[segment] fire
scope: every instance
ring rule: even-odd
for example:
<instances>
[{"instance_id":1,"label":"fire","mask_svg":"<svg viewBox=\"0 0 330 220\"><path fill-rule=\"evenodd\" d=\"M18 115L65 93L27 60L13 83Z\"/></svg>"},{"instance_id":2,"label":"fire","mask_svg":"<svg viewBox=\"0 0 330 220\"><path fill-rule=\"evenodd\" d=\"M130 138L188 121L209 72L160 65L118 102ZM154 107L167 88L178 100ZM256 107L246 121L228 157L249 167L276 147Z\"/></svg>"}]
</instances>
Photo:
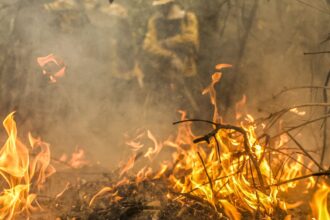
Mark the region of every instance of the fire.
<instances>
[{"instance_id":1,"label":"fire","mask_svg":"<svg viewBox=\"0 0 330 220\"><path fill-rule=\"evenodd\" d=\"M148 130L147 132L147 136L154 144L154 148L148 148L147 154L146 152L144 156L144 157L149 158L151 160L157 156L161 150L163 146L162 143L158 143L156 139L152 133Z\"/></svg>"},{"instance_id":2,"label":"fire","mask_svg":"<svg viewBox=\"0 0 330 220\"><path fill-rule=\"evenodd\" d=\"M316 220L330 220L330 214L328 209L327 198L328 200L328 195L330 192L330 186L323 182L324 183L321 183L318 189L315 193L313 197L311 205L313 216Z\"/></svg>"},{"instance_id":3,"label":"fire","mask_svg":"<svg viewBox=\"0 0 330 220\"><path fill-rule=\"evenodd\" d=\"M306 115L306 112L304 111L300 111L296 108L294 108L289 111L293 113L294 113L300 116L302 116Z\"/></svg>"},{"instance_id":4,"label":"fire","mask_svg":"<svg viewBox=\"0 0 330 220\"><path fill-rule=\"evenodd\" d=\"M260 213L264 216L270 218L274 212L276 207L285 210L301 205L303 201L297 201L292 205L280 199L279 192L286 192L290 189L296 187L297 183L293 182L276 187L276 183L304 175L303 157L300 155L288 162L282 167L280 176L274 169L275 164L271 165L266 156L270 150L266 144L258 139L256 131L257 127L252 116L241 112L237 112L237 119L241 119L237 126L229 126L223 125L218 128L215 133L203 141L199 141L195 144L191 144L195 136L190 132L182 132L185 131L191 131L189 123L179 125L179 132L176 141L177 143L190 145L190 149L185 149L177 148L176 155L185 155L177 165L169 179L172 188L181 193L188 193L203 199L216 208L222 207L227 216L233 219L240 219L241 217L237 208L246 210L252 213ZM204 90L203 94L209 93L211 102L214 107L214 114L212 123L215 128L221 124L213 124L223 122L218 111L214 86L221 79L221 73L218 72L213 75L211 85ZM242 109L247 97L243 96L243 98L236 106L237 110ZM313 178L309 178L307 186L310 187L314 185ZM225 67L230 67L230 65L218 65L218 71ZM183 176L184 172L191 170L190 174ZM283 159L283 155L277 156L280 162ZM283 143L277 147L282 147Z\"/></svg>"},{"instance_id":5,"label":"fire","mask_svg":"<svg viewBox=\"0 0 330 220\"><path fill-rule=\"evenodd\" d=\"M216 122L217 122L216 120L220 119L220 117L218 109L216 102L216 91L214 87L216 83L217 83L221 80L222 74L220 71L225 68L229 68L233 66L229 64L219 64L215 67L218 72L214 73L212 76L212 82L208 87L204 89L202 93L203 95L208 94L209 94L211 103L214 107L214 112L213 121Z\"/></svg>"},{"instance_id":6,"label":"fire","mask_svg":"<svg viewBox=\"0 0 330 220\"><path fill-rule=\"evenodd\" d=\"M64 77L66 71L66 67L62 60L61 60L53 54L50 54L44 57L39 57L37 58L37 62L42 69L42 71L43 75L47 76L49 79L51 83L56 83L58 79ZM54 66L55 64L55 68Z\"/></svg>"},{"instance_id":7,"label":"fire","mask_svg":"<svg viewBox=\"0 0 330 220\"><path fill-rule=\"evenodd\" d=\"M149 149L143 156L153 160L163 148L168 146L175 149L171 164L167 161L160 164L160 170L153 172L151 167L145 166L136 174L135 183L148 179L150 180L163 178L168 184L169 189L179 194L174 200L184 202L187 194L200 199L231 219L242 219L241 211L250 212L252 216L259 216L263 219L271 219L274 215L276 210L281 210L288 215L284 219L292 219L287 210L303 205L304 201L296 199L290 203L284 200L283 194L293 192L309 192L316 184L314 177L305 178L298 182L293 179L310 174L313 169L313 163L305 156L290 150L287 146L291 136L285 134L281 135L270 144L267 138L258 137L259 132L268 128L265 124L256 123L253 117L245 112L246 96L236 104L236 117L237 121L235 125L224 124L219 112L215 86L220 80L222 75L221 70L232 66L227 64L216 65L217 72L213 75L211 84L202 93L209 94L211 103L214 108L213 120L187 120L185 111L180 111L182 117L180 122L175 122L178 126L178 132L175 138L169 139L163 142L158 141L149 130L147 136L153 143L155 147ZM314 217L318 215L318 219L329 219L326 201L330 188L323 184L315 194L312 205ZM191 130L192 121L199 123L208 123L213 127L213 131L203 137L197 137ZM143 148L144 144L136 140L130 144L134 152ZM134 164L136 152L128 162L124 170L131 169ZM94 197L93 201L101 194L108 192L106 187ZM166 198L174 198L169 193ZM112 187L111 192L116 190Z\"/></svg>"},{"instance_id":8,"label":"fire","mask_svg":"<svg viewBox=\"0 0 330 220\"><path fill-rule=\"evenodd\" d=\"M281 203L277 199L278 190L275 188L271 188L267 191L262 189L262 180L258 179L258 175L256 170L248 155L244 152L245 148L245 141L243 137L232 129L227 130L219 130L206 148L204 143L200 143L193 147L187 152L183 151L179 153L186 155L174 171L171 180L174 188L182 193L190 193L203 199L215 206L224 206L227 211L231 213L238 213L235 207L235 203L239 201L244 208L252 212L259 210L270 215L274 212L274 207ZM256 161L259 161L259 167L263 181L268 184L274 183L273 175L269 166L266 160L262 158L265 147L258 143L254 130L254 126L242 125L247 134L249 147ZM191 174L185 177L183 182L181 176L182 170L187 170L192 169ZM219 144L221 147L220 160L218 159L216 149ZM235 219L239 219L238 215L230 214ZM201 158L198 158L196 152L200 152Z\"/></svg>"},{"instance_id":9,"label":"fire","mask_svg":"<svg viewBox=\"0 0 330 220\"><path fill-rule=\"evenodd\" d=\"M143 142L142 144L140 140L145 134L145 132L142 132L138 134L135 138L127 140L125 143L134 151L138 151L144 147L144 146Z\"/></svg>"},{"instance_id":10,"label":"fire","mask_svg":"<svg viewBox=\"0 0 330 220\"><path fill-rule=\"evenodd\" d=\"M267 145L259 140L256 133L257 128L251 115L238 113L240 121L238 126L229 126L213 123L222 121L218 112L214 87L221 77L221 73L215 73L212 78L212 83L204 92L209 92L211 101L214 107L214 116L212 124L216 127L219 126L215 133L206 139L201 139L187 150L178 148L177 155L184 155L184 159L180 160L170 177L170 183L175 190L181 193L188 193L203 199L216 208L221 206L227 215L232 219L241 219L239 212L235 207L239 207L252 213L261 213L266 217L270 218L274 212L276 207L278 207L285 211L289 208L293 208L302 204L302 201L297 201L292 205L280 199L278 195L281 192L287 192L289 188L295 188L298 183L292 182L276 187L276 183L304 175L303 157L300 155L295 159L287 163L282 167L280 175L275 174L274 170L266 156L269 150ZM186 142L187 136L183 135L180 131L189 129L187 124L180 124L177 142L190 144L191 141ZM246 98L244 97L236 106L237 108L245 103ZM311 177L306 185L311 187L314 183ZM188 170L192 171L183 178L183 173ZM278 158L281 162L282 155ZM189 135L190 139L195 135Z\"/></svg>"},{"instance_id":11,"label":"fire","mask_svg":"<svg viewBox=\"0 0 330 220\"><path fill-rule=\"evenodd\" d=\"M50 156L49 145L43 142L39 139L35 139L29 133L29 138L31 146L31 151L33 150L38 151L33 158L30 155L29 149L17 138L17 131L16 124L14 120L14 113L10 113L3 122L8 138L0 151L0 174L2 178L3 186L0 196L0 219L12 219L19 214L27 214L37 209L36 194L32 192L34 187L40 188L45 182L46 178L53 174L55 170L50 164Z\"/></svg>"},{"instance_id":12,"label":"fire","mask_svg":"<svg viewBox=\"0 0 330 220\"><path fill-rule=\"evenodd\" d=\"M79 169L86 166L90 164L90 161L87 160L86 157L85 151L82 148L76 147L74 152L72 153L70 158L68 158L67 154L62 154L60 158L58 159L62 162L66 162L70 167L77 169Z\"/></svg>"},{"instance_id":13,"label":"fire","mask_svg":"<svg viewBox=\"0 0 330 220\"><path fill-rule=\"evenodd\" d=\"M131 169L133 168L136 160L137 160L140 155L134 154L123 167L120 173L120 176L122 176L126 173Z\"/></svg>"}]
</instances>

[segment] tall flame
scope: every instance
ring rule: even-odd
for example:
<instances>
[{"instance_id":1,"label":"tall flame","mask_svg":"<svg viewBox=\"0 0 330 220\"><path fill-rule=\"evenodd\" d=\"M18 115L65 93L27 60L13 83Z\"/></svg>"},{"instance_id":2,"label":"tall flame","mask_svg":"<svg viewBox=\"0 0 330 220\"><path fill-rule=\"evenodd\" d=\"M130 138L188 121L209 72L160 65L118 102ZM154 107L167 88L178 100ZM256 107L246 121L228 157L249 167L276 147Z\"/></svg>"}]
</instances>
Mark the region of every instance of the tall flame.
<instances>
[{"instance_id":1,"label":"tall flame","mask_svg":"<svg viewBox=\"0 0 330 220\"><path fill-rule=\"evenodd\" d=\"M209 139L209 143L204 143L192 144L193 133L184 131L191 131L189 123L179 125L176 144L181 145L190 145L188 149L177 148L176 156L180 155L184 158L179 161L169 178L173 188L180 193L191 194L207 201L215 207L223 207L226 215L232 219L239 219L242 217L236 207L255 213L261 213L268 218L272 216L276 207L286 210L301 205L302 201L295 201L294 205L283 201L278 197L279 192L286 192L290 189L296 187L296 183L289 183L280 187L275 187L276 183L286 180L295 178L304 174L303 164L304 164L303 158L300 154L296 160L293 156L289 162L270 165L270 161L265 155L270 155L266 143L260 141L257 137L256 131L257 127L252 116L245 113L245 111L240 111L244 106L246 98L245 96L236 106L239 115L241 132L233 129L220 129ZM203 94L209 93L212 105L214 106L213 122L220 123L222 120L218 111L215 84L221 80L221 72L216 72L212 77L212 82L203 92ZM312 177L307 180L306 186L310 188L315 183ZM217 70L232 66L224 64L217 66ZM280 174L274 172L274 166L282 168ZM283 155L276 154L278 161L282 161ZM262 184L266 185L268 189L263 189ZM254 164L252 160L256 160Z\"/></svg>"},{"instance_id":2,"label":"tall flame","mask_svg":"<svg viewBox=\"0 0 330 220\"><path fill-rule=\"evenodd\" d=\"M315 186L315 177L306 178L299 181L300 185L294 181L288 181L309 174L312 169L311 165L306 165L306 157L296 153L296 149L285 148L289 141L288 135L281 135L279 141L274 141L272 145L257 136L257 131L264 129L264 125L258 126L251 115L247 114L244 108L246 96L236 105L237 121L237 126L223 124L219 111L215 87L221 78L221 70L232 66L227 64L220 64L215 68L219 71L213 74L211 83L202 93L210 95L210 101L214 108L213 121L203 121L210 123L216 130L197 140L191 129L191 122L186 119L186 113L180 110L182 123L179 123L177 136L164 142L158 141L148 130L148 137L154 144L154 148L149 148L145 156L154 159L160 152L163 146L171 146L176 150L172 155L171 165L165 162L161 164L159 172L152 172L151 168L146 166L137 173L135 181L139 182L146 179L166 178L172 191L179 193L196 197L214 207L216 211L223 211L228 218L237 220L242 218L241 211L249 212L253 215L258 215L263 219L270 219L274 216L275 210L281 209L284 213L303 204L301 200L295 199L292 204L284 201L281 195L295 189L305 193ZM327 209L326 198L330 188L323 185L315 195L313 213L320 220L330 220ZM134 165L132 161L128 161L129 169ZM176 200L184 200L185 196L179 196ZM290 219L292 215L287 215L284 219ZM141 149L141 143L137 148ZM106 190L99 193L104 193Z\"/></svg>"},{"instance_id":3,"label":"tall flame","mask_svg":"<svg viewBox=\"0 0 330 220\"><path fill-rule=\"evenodd\" d=\"M17 215L23 213L28 214L37 208L33 204L37 196L36 194L31 192L33 187L40 188L45 181L45 179L55 172L55 170L50 164L50 156L49 145L38 139L34 139L30 134L29 138L34 148L38 148L38 152L33 159L30 158L28 148L17 139L17 132L16 123L14 120L14 113L10 113L3 122L4 127L9 137L0 151L0 174L4 183L0 195L0 219L12 219Z\"/></svg>"},{"instance_id":4,"label":"tall flame","mask_svg":"<svg viewBox=\"0 0 330 220\"><path fill-rule=\"evenodd\" d=\"M204 89L202 93L203 95L208 94L209 94L211 103L214 107L214 111L213 120L214 122L218 122L220 119L219 110L218 110L216 93L215 86L221 79L222 77L222 72L219 72L223 69L232 67L232 65L228 64L219 64L215 67L218 72L214 73L212 76L212 82L208 87Z\"/></svg>"},{"instance_id":5,"label":"tall flame","mask_svg":"<svg viewBox=\"0 0 330 220\"><path fill-rule=\"evenodd\" d=\"M330 192L330 186L325 183L321 183L318 189L313 196L312 202L311 205L313 216L317 220L330 220L330 216L328 208L327 199L328 195Z\"/></svg>"}]
</instances>

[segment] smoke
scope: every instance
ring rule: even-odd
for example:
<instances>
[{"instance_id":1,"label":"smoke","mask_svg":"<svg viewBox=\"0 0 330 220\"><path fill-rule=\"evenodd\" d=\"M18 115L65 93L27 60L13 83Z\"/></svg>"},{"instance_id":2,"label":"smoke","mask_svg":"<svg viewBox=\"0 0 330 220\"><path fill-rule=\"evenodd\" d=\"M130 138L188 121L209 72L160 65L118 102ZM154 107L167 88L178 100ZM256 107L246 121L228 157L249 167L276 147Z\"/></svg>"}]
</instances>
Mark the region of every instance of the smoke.
<instances>
[{"instance_id":1,"label":"smoke","mask_svg":"<svg viewBox=\"0 0 330 220\"><path fill-rule=\"evenodd\" d=\"M44 0L22 1L2 0L0 6L1 26L0 48L3 52L0 56L1 86L0 91L1 117L16 109L19 125L39 135L52 144L54 154L68 153L78 146L85 148L92 158L110 164L115 164L119 159L128 158L129 151L125 144L124 134L134 133L138 128L147 128L154 131L155 135L163 138L176 130L171 124L180 117L176 112L182 105L171 102L153 100L154 94L163 86L162 82L155 81L155 89L151 91L141 87L135 73L130 73L139 62L143 62L142 44L146 31L148 20L155 10L151 5L151 0L117 1L116 9L109 9L109 2L104 0L66 1L66 5L59 9L50 9L53 2ZM219 63L233 64L234 68L225 72L223 79L218 88L222 112L226 111L230 118L231 107L246 93L252 112L261 108L270 111L284 103L288 105L297 102L309 102L311 98L321 99L318 93L310 97L310 91L305 91L277 101L263 102L272 94L286 86L323 84L328 67L329 55L313 56L304 56L303 52L324 50L330 42L320 44L328 35L329 15L295 1L267 1L263 0L235 1L222 1L183 0L179 2L183 7L196 13L199 21L200 33L200 47L198 61L198 81L203 85L199 89L192 88L196 100L200 105L200 111L193 113L195 117L210 118L212 109L207 98L199 95L201 88L208 84L215 65ZM36 61L37 57L45 56L52 53L62 59L67 67L66 76L54 84L50 83L43 75ZM312 3L318 8L329 12L328 5L323 1L319 0ZM163 94L166 100L167 94Z\"/></svg>"}]
</instances>

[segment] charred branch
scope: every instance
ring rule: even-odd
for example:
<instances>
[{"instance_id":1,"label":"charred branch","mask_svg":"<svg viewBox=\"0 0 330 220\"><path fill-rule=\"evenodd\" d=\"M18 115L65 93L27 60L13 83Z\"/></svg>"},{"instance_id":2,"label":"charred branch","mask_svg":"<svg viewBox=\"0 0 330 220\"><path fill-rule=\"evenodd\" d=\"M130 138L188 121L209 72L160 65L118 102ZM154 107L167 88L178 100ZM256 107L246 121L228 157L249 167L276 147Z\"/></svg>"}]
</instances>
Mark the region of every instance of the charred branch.
<instances>
[{"instance_id":1,"label":"charred branch","mask_svg":"<svg viewBox=\"0 0 330 220\"><path fill-rule=\"evenodd\" d=\"M233 130L239 133L243 136L244 142L244 144L245 154L246 152L252 162L256 170L261 189L263 191L265 191L263 178L257 161L253 154L252 153L249 146L247 132L241 127L230 125L226 125L215 123L215 127L216 127L213 131L202 137L194 140L194 143L199 143L204 141L208 143L210 142L210 138L212 137L216 138L215 136L218 132L218 131L222 129L227 130ZM185 120L187 121L177 122L175 124L186 122L190 120Z\"/></svg>"},{"instance_id":2,"label":"charred branch","mask_svg":"<svg viewBox=\"0 0 330 220\"><path fill-rule=\"evenodd\" d=\"M275 186L278 186L286 184L297 181L305 179L312 177L319 177L323 176L328 177L330 176L330 171L323 171L325 172L320 172L314 173L299 177L284 181L274 184L268 186L270 187Z\"/></svg>"},{"instance_id":3,"label":"charred branch","mask_svg":"<svg viewBox=\"0 0 330 220\"><path fill-rule=\"evenodd\" d=\"M319 171L323 171L324 170L320 164L313 158L295 138L288 132L287 134L299 148L304 154L306 156L321 170Z\"/></svg>"}]
</instances>

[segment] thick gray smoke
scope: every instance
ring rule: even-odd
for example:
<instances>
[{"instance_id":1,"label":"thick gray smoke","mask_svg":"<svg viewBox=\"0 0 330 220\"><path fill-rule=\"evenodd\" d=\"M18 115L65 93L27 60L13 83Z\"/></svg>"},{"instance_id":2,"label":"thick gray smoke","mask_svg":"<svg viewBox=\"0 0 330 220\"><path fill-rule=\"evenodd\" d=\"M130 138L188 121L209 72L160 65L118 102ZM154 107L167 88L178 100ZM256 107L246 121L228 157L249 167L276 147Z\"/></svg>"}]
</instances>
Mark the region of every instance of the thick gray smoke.
<instances>
[{"instance_id":1,"label":"thick gray smoke","mask_svg":"<svg viewBox=\"0 0 330 220\"><path fill-rule=\"evenodd\" d=\"M128 157L129 151L125 145L125 134L133 135L138 128L147 128L154 131L155 135L163 138L176 131L171 123L179 118L178 110L183 107L180 103L154 101L152 97L159 89L151 90L142 85L143 79L139 73L143 72L143 53L142 46L147 28L147 21L155 11L151 0L117 0L111 9L107 0L75 0L60 1L62 5L57 8L53 1L41 0L0 0L0 7L0 69L1 77L0 98L2 118L11 111L17 111L18 125L26 131L30 130L52 144L52 149L55 154L70 153L76 146L83 147L92 158L111 164ZM200 96L201 89L208 84L215 65L219 63L234 64L233 68L225 72L223 79L218 88L221 110L226 112L229 118L233 114L229 111L241 97L246 93L253 114L260 108L269 112L280 106L320 100L320 94L310 95L310 91L295 93L278 101L264 101L285 86L323 84L329 65L329 55L304 56L302 52L326 50L330 41L322 43L328 36L330 15L329 5L323 0L310 1L313 7L300 1L288 0L267 1L263 0L181 0L182 7L195 13L199 22L200 46L198 54L198 80L202 86L198 88L191 88L194 98L200 107L199 112L194 112L194 117L210 119L212 110L207 97ZM49 79L43 75L36 59L52 53L61 59L67 67L66 74L55 83L49 83ZM163 86L162 81L154 81L156 89Z\"/></svg>"}]
</instances>

